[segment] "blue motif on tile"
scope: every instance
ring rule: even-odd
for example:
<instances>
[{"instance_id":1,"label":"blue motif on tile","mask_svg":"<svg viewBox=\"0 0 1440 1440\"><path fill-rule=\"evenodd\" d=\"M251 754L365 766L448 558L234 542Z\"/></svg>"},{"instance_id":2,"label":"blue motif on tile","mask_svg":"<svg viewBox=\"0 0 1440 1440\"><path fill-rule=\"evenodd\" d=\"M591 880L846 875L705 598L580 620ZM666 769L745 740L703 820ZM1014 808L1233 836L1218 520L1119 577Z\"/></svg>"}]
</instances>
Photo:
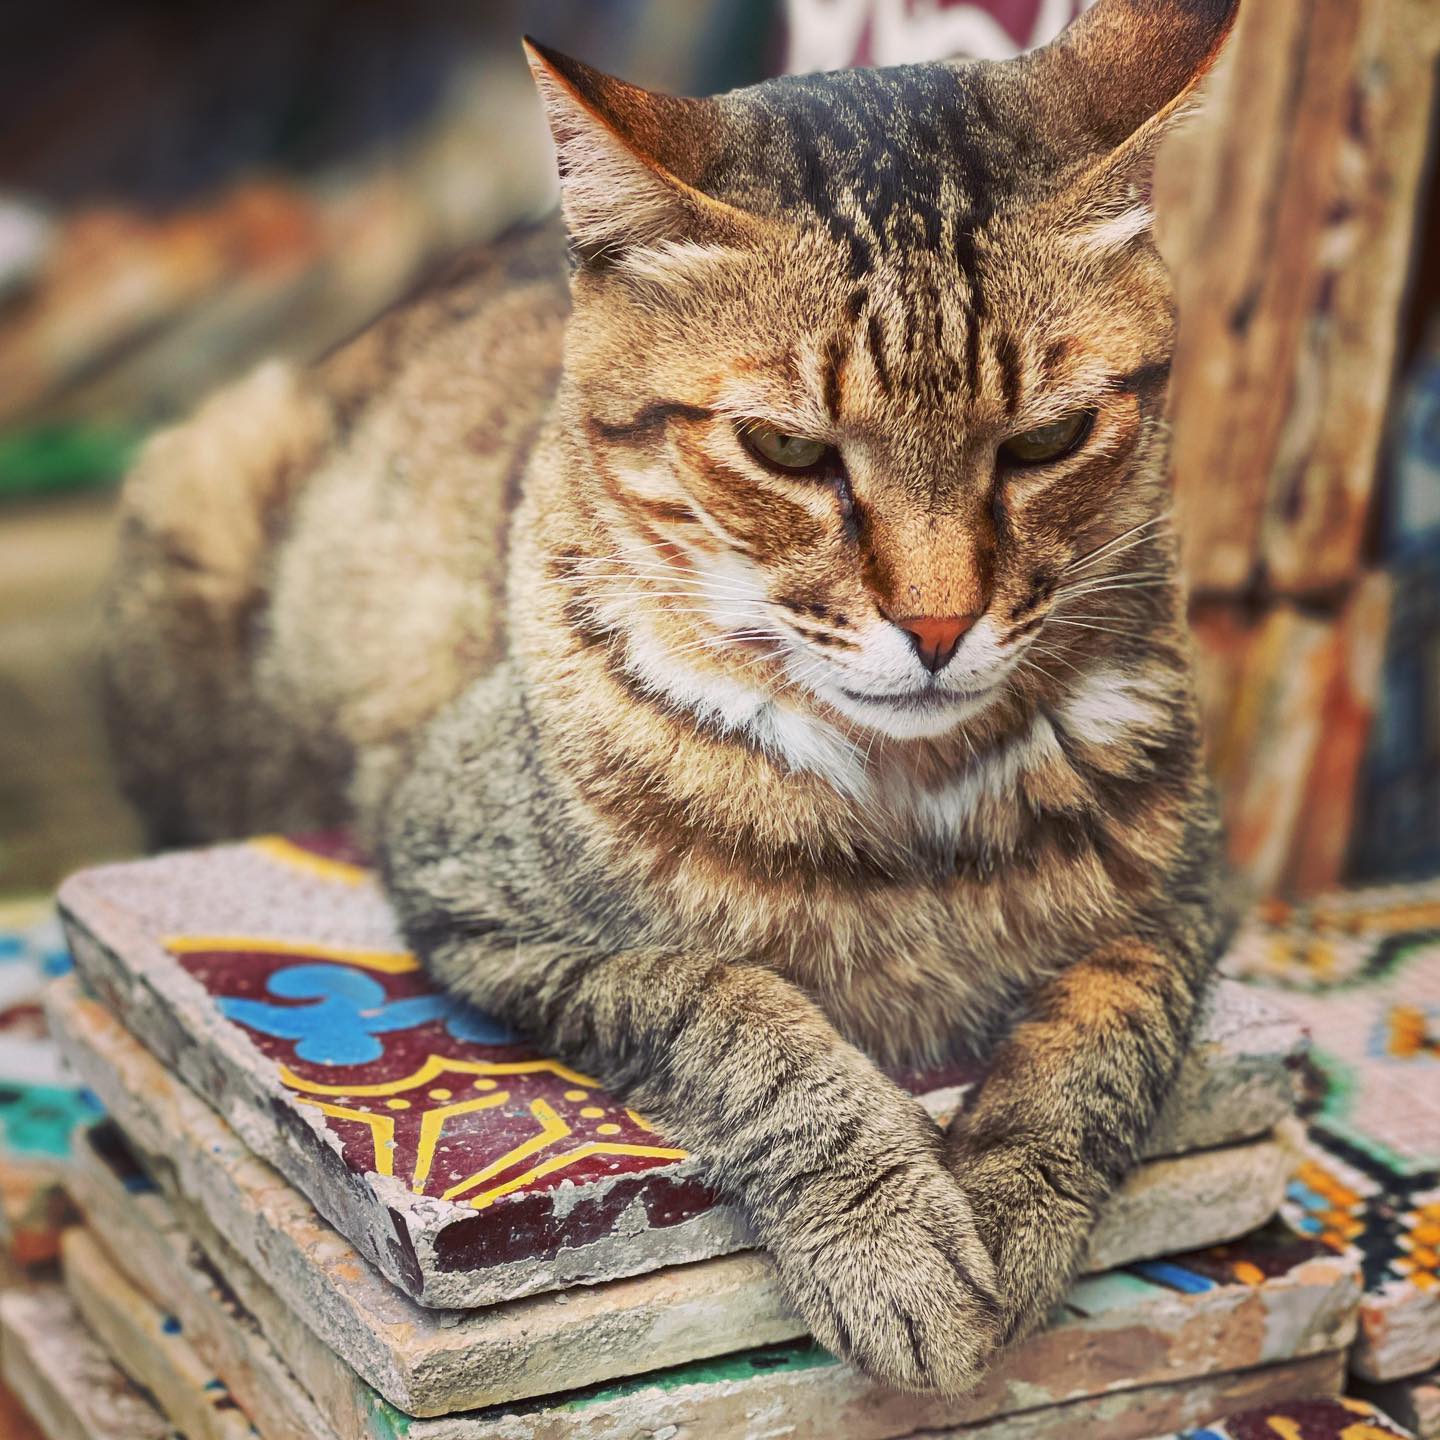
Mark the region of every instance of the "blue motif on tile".
<instances>
[{"instance_id":1,"label":"blue motif on tile","mask_svg":"<svg viewBox=\"0 0 1440 1440\"><path fill-rule=\"evenodd\" d=\"M98 1105L89 1091L62 1086L12 1081L0 1082L0 1151L22 1156L65 1158L71 1153L71 1140L77 1126L92 1122L98 1112Z\"/></svg>"},{"instance_id":2,"label":"blue motif on tile","mask_svg":"<svg viewBox=\"0 0 1440 1440\"><path fill-rule=\"evenodd\" d=\"M1226 1440L1225 1436L1219 1431L1207 1428L1205 1429L1185 1431L1180 1435L1179 1440Z\"/></svg>"},{"instance_id":3,"label":"blue motif on tile","mask_svg":"<svg viewBox=\"0 0 1440 1440\"><path fill-rule=\"evenodd\" d=\"M41 950L41 970L47 978L56 978L69 974L74 967L73 959L68 949L62 948Z\"/></svg>"},{"instance_id":4,"label":"blue motif on tile","mask_svg":"<svg viewBox=\"0 0 1440 1440\"><path fill-rule=\"evenodd\" d=\"M1169 1261L1147 1261L1128 1266L1130 1270L1156 1283L1166 1285L1187 1294L1199 1294L1218 1287L1216 1281Z\"/></svg>"},{"instance_id":5,"label":"blue motif on tile","mask_svg":"<svg viewBox=\"0 0 1440 1440\"><path fill-rule=\"evenodd\" d=\"M53 914L39 923L22 929L0 931L0 964L24 964L35 968L45 977L52 978L69 972L74 966L59 923Z\"/></svg>"},{"instance_id":6,"label":"blue motif on tile","mask_svg":"<svg viewBox=\"0 0 1440 1440\"><path fill-rule=\"evenodd\" d=\"M220 998L218 1005L225 1017L269 1036L296 1041L296 1057L313 1064L350 1066L371 1063L384 1055L384 1045L375 1037L442 1019L452 1037L463 1042L490 1044L514 1043L515 1036L499 1022L440 993L387 1001L383 985L363 971L337 964L311 963L281 969L268 977L267 991L280 999L315 1002L302 1005L278 1005L236 997Z\"/></svg>"}]
</instances>

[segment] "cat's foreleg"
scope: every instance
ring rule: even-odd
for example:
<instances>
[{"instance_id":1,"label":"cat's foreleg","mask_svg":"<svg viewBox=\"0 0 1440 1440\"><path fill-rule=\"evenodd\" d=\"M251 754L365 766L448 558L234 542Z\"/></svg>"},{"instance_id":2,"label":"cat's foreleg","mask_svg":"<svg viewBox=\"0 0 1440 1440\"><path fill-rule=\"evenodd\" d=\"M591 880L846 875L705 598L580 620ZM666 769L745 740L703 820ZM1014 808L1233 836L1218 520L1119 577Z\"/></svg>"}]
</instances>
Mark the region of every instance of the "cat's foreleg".
<instances>
[{"instance_id":1,"label":"cat's foreleg","mask_svg":"<svg viewBox=\"0 0 1440 1440\"><path fill-rule=\"evenodd\" d=\"M464 924L412 936L435 974L456 992L535 1035L654 1118L665 1133L703 1158L708 1179L742 1206L760 1243L772 1254L786 1289L822 1343L894 1387L960 1390L974 1382L998 1338L1000 1322L991 1263L963 1193L943 1164L943 1135L917 1104L840 1037L818 1009L794 987L769 970L684 954L638 951L596 957L548 945L498 946L465 934Z\"/></svg>"},{"instance_id":2,"label":"cat's foreleg","mask_svg":"<svg viewBox=\"0 0 1440 1440\"><path fill-rule=\"evenodd\" d=\"M1176 1075L1210 967L1185 945L1137 939L1110 944L1084 957L1038 988L1023 1018L999 1051L974 1111L955 1122L946 1141L947 1160L972 1203L979 1229L995 1265L1007 1341L1046 1319L1082 1263L1099 1208L1132 1166Z\"/></svg>"}]
</instances>

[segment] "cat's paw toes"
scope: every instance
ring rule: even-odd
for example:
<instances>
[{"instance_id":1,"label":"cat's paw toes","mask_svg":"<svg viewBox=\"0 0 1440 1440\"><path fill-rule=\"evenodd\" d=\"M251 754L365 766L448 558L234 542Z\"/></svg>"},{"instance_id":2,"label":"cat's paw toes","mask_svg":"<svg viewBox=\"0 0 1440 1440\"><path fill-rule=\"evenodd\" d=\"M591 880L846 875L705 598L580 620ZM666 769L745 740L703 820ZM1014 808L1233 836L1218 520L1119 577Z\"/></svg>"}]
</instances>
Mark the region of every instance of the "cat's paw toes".
<instances>
[{"instance_id":1,"label":"cat's paw toes","mask_svg":"<svg viewBox=\"0 0 1440 1440\"><path fill-rule=\"evenodd\" d=\"M978 1239L968 1203L952 1178L939 1169L905 1167L858 1187L837 1187L829 1198L809 1197L781 1242L772 1245L783 1279L822 1344L880 1381L897 1389L959 1393L975 1385L999 1342L1002 1323L991 1260Z\"/></svg>"}]
</instances>

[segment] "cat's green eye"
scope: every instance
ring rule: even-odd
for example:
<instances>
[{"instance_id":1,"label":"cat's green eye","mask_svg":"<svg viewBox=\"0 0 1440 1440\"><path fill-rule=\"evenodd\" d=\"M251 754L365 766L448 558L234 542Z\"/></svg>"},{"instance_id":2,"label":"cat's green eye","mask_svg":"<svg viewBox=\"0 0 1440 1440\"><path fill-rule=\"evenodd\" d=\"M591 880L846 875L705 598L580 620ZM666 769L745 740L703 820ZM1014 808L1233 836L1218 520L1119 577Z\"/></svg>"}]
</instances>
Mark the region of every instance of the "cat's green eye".
<instances>
[{"instance_id":1,"label":"cat's green eye","mask_svg":"<svg viewBox=\"0 0 1440 1440\"><path fill-rule=\"evenodd\" d=\"M824 442L787 433L759 423L749 423L739 428L740 440L755 457L772 468L792 472L809 472L817 470L833 455L833 448Z\"/></svg>"},{"instance_id":2,"label":"cat's green eye","mask_svg":"<svg viewBox=\"0 0 1440 1440\"><path fill-rule=\"evenodd\" d=\"M1093 411L1086 410L1075 412L1058 420L1011 437L1000 446L1001 459L1017 465L1038 465L1056 460L1077 448L1089 432L1093 419Z\"/></svg>"}]
</instances>

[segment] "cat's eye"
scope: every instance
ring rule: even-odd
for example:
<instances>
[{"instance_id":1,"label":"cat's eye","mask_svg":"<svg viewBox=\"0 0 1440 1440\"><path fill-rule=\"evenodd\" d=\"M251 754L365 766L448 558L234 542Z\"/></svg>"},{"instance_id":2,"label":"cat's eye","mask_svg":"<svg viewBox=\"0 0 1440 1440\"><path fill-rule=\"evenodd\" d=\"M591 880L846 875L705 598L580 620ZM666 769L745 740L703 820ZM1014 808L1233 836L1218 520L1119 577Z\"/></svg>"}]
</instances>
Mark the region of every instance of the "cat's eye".
<instances>
[{"instance_id":1,"label":"cat's eye","mask_svg":"<svg viewBox=\"0 0 1440 1440\"><path fill-rule=\"evenodd\" d=\"M1011 437L1000 446L1001 459L1012 464L1024 466L1048 463L1058 459L1076 449L1089 433L1094 417L1094 411L1081 410L1057 420Z\"/></svg>"},{"instance_id":2,"label":"cat's eye","mask_svg":"<svg viewBox=\"0 0 1440 1440\"><path fill-rule=\"evenodd\" d=\"M788 433L766 425L752 422L739 427L739 437L748 451L770 468L793 473L808 473L821 469L836 456L833 447L821 441Z\"/></svg>"}]
</instances>

